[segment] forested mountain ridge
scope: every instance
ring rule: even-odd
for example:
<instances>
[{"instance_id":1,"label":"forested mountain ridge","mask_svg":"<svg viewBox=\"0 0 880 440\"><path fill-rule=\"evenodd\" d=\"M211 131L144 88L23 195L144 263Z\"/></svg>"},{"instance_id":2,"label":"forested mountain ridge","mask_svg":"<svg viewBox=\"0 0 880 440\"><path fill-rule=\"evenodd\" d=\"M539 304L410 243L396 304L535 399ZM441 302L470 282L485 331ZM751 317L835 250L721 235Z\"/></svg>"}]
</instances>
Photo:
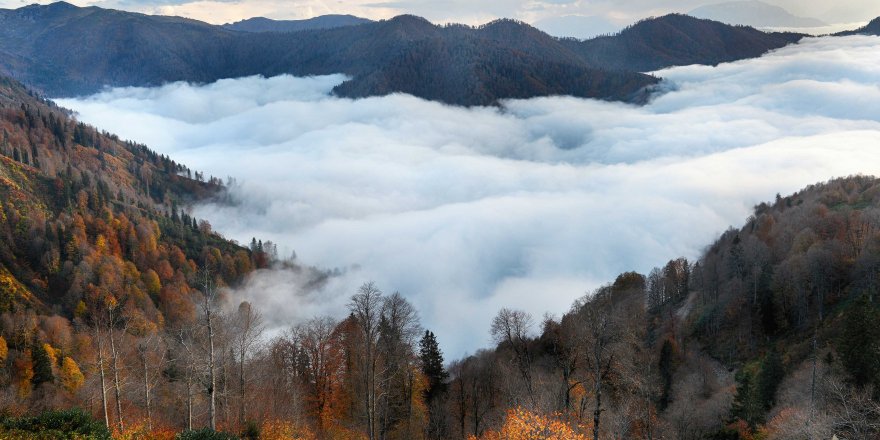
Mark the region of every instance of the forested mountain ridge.
<instances>
[{"instance_id":1,"label":"forested mountain ridge","mask_svg":"<svg viewBox=\"0 0 880 440\"><path fill-rule=\"evenodd\" d=\"M224 24L223 27L232 30L246 32L296 32L305 30L322 29L350 26L372 22L372 20L362 18L350 15L324 15L313 18L300 20L277 20L261 17L256 17L232 23Z\"/></svg>"},{"instance_id":2,"label":"forested mountain ridge","mask_svg":"<svg viewBox=\"0 0 880 440\"><path fill-rule=\"evenodd\" d=\"M712 65L760 56L767 52L799 41L805 35L793 33L763 32L750 27L728 25L705 19L699 19L680 14L672 14L656 19L643 20L612 36L600 37L582 42L568 41L569 47L578 52L588 63L612 69L646 72L672 66L695 64L705 64Z\"/></svg>"},{"instance_id":3,"label":"forested mountain ridge","mask_svg":"<svg viewBox=\"0 0 880 440\"><path fill-rule=\"evenodd\" d=\"M34 5L14 10L0 10L0 51L10 56L0 58L2 68L31 86L54 96L90 94L106 86L150 86L175 81L208 82L223 78L256 75L313 75L343 73L353 78L333 91L338 95L351 98L401 92L457 105L494 105L499 99L559 95L637 101L644 99L643 89L658 82L657 78L635 72L691 63L711 64L756 56L798 40L799 34L768 34L752 29L674 15L644 21L618 35L581 42L554 38L522 22L502 19L479 27L457 25L437 26L419 17L405 16L353 26L285 32L240 32L187 19L145 15L93 7L81 8L62 2L45 6Z\"/></svg>"}]
</instances>

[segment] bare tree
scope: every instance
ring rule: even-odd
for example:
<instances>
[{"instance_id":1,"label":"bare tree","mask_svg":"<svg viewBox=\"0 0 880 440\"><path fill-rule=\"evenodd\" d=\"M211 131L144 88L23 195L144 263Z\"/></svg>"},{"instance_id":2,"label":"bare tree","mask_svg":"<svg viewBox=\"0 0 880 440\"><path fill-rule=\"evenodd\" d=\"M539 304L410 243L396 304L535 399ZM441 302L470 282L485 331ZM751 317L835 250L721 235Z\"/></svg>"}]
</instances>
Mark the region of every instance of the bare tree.
<instances>
[{"instance_id":1,"label":"bare tree","mask_svg":"<svg viewBox=\"0 0 880 440\"><path fill-rule=\"evenodd\" d=\"M380 434L384 439L386 433L397 423L402 423L407 433L412 437L413 395L417 359L415 347L421 328L417 311L400 293L395 292L383 301L378 348L381 357L382 367L379 398Z\"/></svg>"},{"instance_id":2,"label":"bare tree","mask_svg":"<svg viewBox=\"0 0 880 440\"><path fill-rule=\"evenodd\" d=\"M217 293L216 287L210 270L204 269L200 275L203 298L202 304L201 304L207 340L207 362L208 382L206 385L209 397L209 425L211 430L216 430L216 388L217 382L216 378L215 333L215 321L214 311Z\"/></svg>"},{"instance_id":3,"label":"bare tree","mask_svg":"<svg viewBox=\"0 0 880 440\"><path fill-rule=\"evenodd\" d=\"M261 314L253 308L251 304L247 302L242 302L233 316L234 330L234 335L233 339L238 360L239 404L238 419L239 425L242 427L245 421L246 409L246 375L245 362L258 343L264 330L263 322Z\"/></svg>"},{"instance_id":4,"label":"bare tree","mask_svg":"<svg viewBox=\"0 0 880 440\"><path fill-rule=\"evenodd\" d=\"M159 375L159 368L151 368L150 364L154 362L159 367L164 360L165 353L162 343L162 339L157 332L153 331L143 336L136 346L137 352L141 365L143 377L143 395L148 429L152 430L152 399L151 392L154 386L156 380Z\"/></svg>"},{"instance_id":5,"label":"bare tree","mask_svg":"<svg viewBox=\"0 0 880 440\"><path fill-rule=\"evenodd\" d=\"M108 334L111 352L111 369L113 376L113 383L117 417L117 422L120 432L124 431L124 418L122 410L121 385L120 380L120 372L121 368L119 351L117 349L114 334L114 329L118 319L118 315L113 315L119 305L115 300L107 301L106 307L108 319ZM123 330L123 335L126 333Z\"/></svg>"},{"instance_id":6,"label":"bare tree","mask_svg":"<svg viewBox=\"0 0 880 440\"><path fill-rule=\"evenodd\" d=\"M593 440L599 440L601 414L605 410L602 405L603 390L603 384L611 373L615 363L615 353L614 349L619 336L619 328L615 319L612 298L612 290L610 286L601 288L588 300L576 306L576 313L583 329L581 337L585 350L586 371L589 375L593 385L594 408L593 415Z\"/></svg>"},{"instance_id":7,"label":"bare tree","mask_svg":"<svg viewBox=\"0 0 880 440\"><path fill-rule=\"evenodd\" d=\"M348 305L349 309L354 316L363 338L363 347L364 352L362 370L364 391L363 400L369 440L374 440L376 436L376 424L377 362L376 350L379 334L379 324L381 319L383 303L382 293L371 281L361 286L358 291L351 299Z\"/></svg>"},{"instance_id":8,"label":"bare tree","mask_svg":"<svg viewBox=\"0 0 880 440\"><path fill-rule=\"evenodd\" d=\"M531 369L532 358L528 348L531 329L533 322L531 315L523 311L502 308L493 320L490 331L494 341L498 344L508 346L514 353L516 366L525 385L530 403L535 405Z\"/></svg>"}]
</instances>

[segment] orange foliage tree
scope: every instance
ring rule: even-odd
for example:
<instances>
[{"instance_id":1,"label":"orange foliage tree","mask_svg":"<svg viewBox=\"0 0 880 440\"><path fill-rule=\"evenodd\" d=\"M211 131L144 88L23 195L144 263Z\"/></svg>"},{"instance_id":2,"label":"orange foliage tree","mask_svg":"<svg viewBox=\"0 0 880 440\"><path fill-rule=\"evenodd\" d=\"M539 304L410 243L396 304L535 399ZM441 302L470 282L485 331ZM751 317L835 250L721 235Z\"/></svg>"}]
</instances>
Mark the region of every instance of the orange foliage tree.
<instances>
[{"instance_id":1,"label":"orange foliage tree","mask_svg":"<svg viewBox=\"0 0 880 440\"><path fill-rule=\"evenodd\" d=\"M469 440L587 440L587 436L580 433L580 428L573 427L561 419L558 413L548 416L535 413L519 407L508 411L504 423L499 431L488 431L478 438L473 435L469 436Z\"/></svg>"}]
</instances>

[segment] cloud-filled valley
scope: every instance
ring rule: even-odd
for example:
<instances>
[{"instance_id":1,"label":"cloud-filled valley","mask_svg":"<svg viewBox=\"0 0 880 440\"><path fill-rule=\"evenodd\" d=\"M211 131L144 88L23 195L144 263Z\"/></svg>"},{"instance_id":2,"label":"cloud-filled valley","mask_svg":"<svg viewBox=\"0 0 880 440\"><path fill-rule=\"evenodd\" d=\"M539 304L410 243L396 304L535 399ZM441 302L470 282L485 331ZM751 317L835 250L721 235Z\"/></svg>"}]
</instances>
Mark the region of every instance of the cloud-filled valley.
<instances>
[{"instance_id":1,"label":"cloud-filled valley","mask_svg":"<svg viewBox=\"0 0 880 440\"><path fill-rule=\"evenodd\" d=\"M812 38L757 59L715 66L687 66L657 72L665 80L648 106L559 97L506 102L501 108L456 108L403 95L354 100L331 97L328 92L345 78L339 75L310 78L281 77L228 79L207 85L171 84L157 88L116 88L91 97L58 101L77 112L80 120L137 141L207 174L235 177L239 183L230 189L235 205L198 205L195 216L208 219L218 232L244 243L255 237L276 241L283 256L295 250L301 263L344 270L318 292L303 292L295 274L260 272L244 293L260 296L273 323L280 326L323 312L343 316L347 299L361 283L372 279L389 292L399 290L420 309L423 324L435 331L450 358L489 344L489 319L501 306L523 308L536 315L564 312L576 297L628 270L644 272L680 255L695 259L703 247L728 226L741 224L756 204L816 182L854 173L880 174L880 39L873 37Z\"/></svg>"}]
</instances>

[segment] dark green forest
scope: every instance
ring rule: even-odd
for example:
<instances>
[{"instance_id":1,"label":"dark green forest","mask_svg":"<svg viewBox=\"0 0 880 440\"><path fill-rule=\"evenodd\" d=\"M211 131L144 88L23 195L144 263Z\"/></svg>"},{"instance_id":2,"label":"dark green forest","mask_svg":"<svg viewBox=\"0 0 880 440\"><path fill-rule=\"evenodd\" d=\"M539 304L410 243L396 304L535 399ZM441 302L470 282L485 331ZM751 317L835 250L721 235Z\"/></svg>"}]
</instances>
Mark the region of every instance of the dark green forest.
<instances>
[{"instance_id":1,"label":"dark green forest","mask_svg":"<svg viewBox=\"0 0 880 440\"><path fill-rule=\"evenodd\" d=\"M800 40L804 35L771 33L675 14L643 21L616 35L581 41L554 38L522 22L502 19L480 26L436 25L418 16L402 15L389 20L323 29L309 29L296 32L243 32L183 18L155 16L92 7L80 8L61 1L45 6L33 5L13 10L0 10L0 70L47 94L58 97L95 93L105 86L154 86L175 81L205 83L224 78L250 76L347 74L351 78L333 91L338 96L356 98L401 92L454 105L494 105L504 99L564 95L642 103L648 98L644 90L660 81L656 77L639 73L676 65L709 64L755 57Z\"/></svg>"}]
</instances>

